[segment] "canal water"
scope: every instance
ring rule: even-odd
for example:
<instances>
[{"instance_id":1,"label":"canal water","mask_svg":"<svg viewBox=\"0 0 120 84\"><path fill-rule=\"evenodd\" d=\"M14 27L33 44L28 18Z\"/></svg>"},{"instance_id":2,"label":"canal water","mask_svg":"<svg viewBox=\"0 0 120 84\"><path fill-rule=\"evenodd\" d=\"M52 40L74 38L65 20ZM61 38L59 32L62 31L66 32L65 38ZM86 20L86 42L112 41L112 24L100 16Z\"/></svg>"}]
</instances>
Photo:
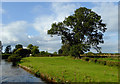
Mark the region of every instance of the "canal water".
<instances>
[{"instance_id":1,"label":"canal water","mask_svg":"<svg viewBox=\"0 0 120 84\"><path fill-rule=\"evenodd\" d=\"M12 66L12 63L10 62L4 61L6 60L1 60L0 65L0 80L3 84L5 81L5 83L9 82L7 83L12 82L28 82L26 83L30 82L33 83L31 82L35 83L33 82L45 84L45 82L44 82L39 78L36 77L32 74L31 74L23 69L17 66Z\"/></svg>"}]
</instances>

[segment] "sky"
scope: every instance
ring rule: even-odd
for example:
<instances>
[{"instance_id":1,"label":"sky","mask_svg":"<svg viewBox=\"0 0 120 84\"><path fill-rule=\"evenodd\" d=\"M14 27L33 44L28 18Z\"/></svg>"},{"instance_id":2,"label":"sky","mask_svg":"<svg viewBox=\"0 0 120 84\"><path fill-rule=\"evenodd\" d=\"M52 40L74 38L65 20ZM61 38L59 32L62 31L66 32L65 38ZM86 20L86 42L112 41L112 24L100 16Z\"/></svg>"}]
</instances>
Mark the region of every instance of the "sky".
<instances>
[{"instance_id":1,"label":"sky","mask_svg":"<svg viewBox=\"0 0 120 84\"><path fill-rule=\"evenodd\" d=\"M61 47L61 39L59 36L55 36L51 37L51 36L47 34L47 29L48 31L51 27L51 24L55 22L61 22L67 17L70 15L74 14L74 11L79 8L81 7L85 7L91 9L103 18L103 22L107 24L107 30L104 34L104 44L102 44L98 45L102 47L102 52L107 53L117 53L118 51L118 3L116 2L3 2L1 6L0 4L0 14L2 18L2 20L0 26L0 40L2 40L3 47L4 46L11 45L13 49L16 44L21 44L25 46L23 47L27 47L28 44L32 44L38 46L39 46L40 51L44 50L46 51L53 52L58 51ZM91 49L92 52L97 52L93 49Z\"/></svg>"}]
</instances>

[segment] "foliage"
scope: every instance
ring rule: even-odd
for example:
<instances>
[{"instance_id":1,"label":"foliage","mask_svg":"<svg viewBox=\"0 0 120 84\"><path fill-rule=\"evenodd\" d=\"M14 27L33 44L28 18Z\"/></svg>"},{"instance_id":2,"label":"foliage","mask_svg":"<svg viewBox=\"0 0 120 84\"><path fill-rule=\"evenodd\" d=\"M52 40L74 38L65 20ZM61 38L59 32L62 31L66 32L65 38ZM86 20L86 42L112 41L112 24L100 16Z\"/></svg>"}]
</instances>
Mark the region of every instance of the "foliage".
<instances>
[{"instance_id":1,"label":"foliage","mask_svg":"<svg viewBox=\"0 0 120 84\"><path fill-rule=\"evenodd\" d=\"M48 29L48 34L55 35L61 36L62 41L63 45L70 45L70 47L77 48L73 46L81 45L81 49L77 49L81 51L81 53L89 51L91 47L92 47L98 51L99 53L101 48L101 47L97 46L101 43L104 43L103 38L103 33L105 32L106 28L106 24L102 23L102 21L101 16L100 16L94 12L90 9L88 9L84 7L80 7L79 9L75 10L75 13L74 14L69 16L62 22L54 23L53 22L52 27L49 31ZM79 53L78 51L76 55L79 56L78 53ZM68 51L67 53L69 53Z\"/></svg>"},{"instance_id":2,"label":"foliage","mask_svg":"<svg viewBox=\"0 0 120 84\"><path fill-rule=\"evenodd\" d=\"M119 63L120 65L120 62L118 60L117 58L117 60L112 58L92 58L86 57L82 57L82 60L89 61L100 64L111 66L120 67ZM112 60L111 61L111 59L112 59Z\"/></svg>"},{"instance_id":3,"label":"foliage","mask_svg":"<svg viewBox=\"0 0 120 84\"><path fill-rule=\"evenodd\" d=\"M7 54L11 53L11 45L8 45L5 49L5 53Z\"/></svg>"},{"instance_id":4,"label":"foliage","mask_svg":"<svg viewBox=\"0 0 120 84\"><path fill-rule=\"evenodd\" d=\"M38 48L40 47L37 46L33 46L31 51L32 55L38 54L39 53L39 49Z\"/></svg>"},{"instance_id":5,"label":"foliage","mask_svg":"<svg viewBox=\"0 0 120 84\"><path fill-rule=\"evenodd\" d=\"M14 55L15 51L19 49L19 48L22 49L23 49L23 45L19 44L17 44L16 46L15 44L15 49L13 49L13 53Z\"/></svg>"},{"instance_id":6,"label":"foliage","mask_svg":"<svg viewBox=\"0 0 120 84\"><path fill-rule=\"evenodd\" d=\"M21 48L17 49L14 53L22 57L26 57L30 55L29 54L32 52L28 49L24 49Z\"/></svg>"},{"instance_id":7,"label":"foliage","mask_svg":"<svg viewBox=\"0 0 120 84\"><path fill-rule=\"evenodd\" d=\"M54 55L57 55L57 52L53 52Z\"/></svg>"},{"instance_id":8,"label":"foliage","mask_svg":"<svg viewBox=\"0 0 120 84\"><path fill-rule=\"evenodd\" d=\"M47 51L41 51L40 54L40 56L52 56L52 54Z\"/></svg>"},{"instance_id":9,"label":"foliage","mask_svg":"<svg viewBox=\"0 0 120 84\"><path fill-rule=\"evenodd\" d=\"M2 59L8 59L8 57L12 54L2 54Z\"/></svg>"},{"instance_id":10,"label":"foliage","mask_svg":"<svg viewBox=\"0 0 120 84\"><path fill-rule=\"evenodd\" d=\"M32 72L38 72L36 73L40 72L38 73L43 74L47 77L50 78L52 78L58 82L59 81L66 82L64 81L73 82L118 82L118 68L116 67L111 67L98 64L92 63L94 62L89 62L83 61L79 59L75 59L75 60L70 57L66 56L67 57L31 57L23 58L21 61L23 62L19 63L23 66L29 67L29 68L34 71Z\"/></svg>"},{"instance_id":11,"label":"foliage","mask_svg":"<svg viewBox=\"0 0 120 84\"><path fill-rule=\"evenodd\" d=\"M69 44L65 44L61 46L61 50L62 54L61 52L62 55L67 55L68 57L70 49L70 45Z\"/></svg>"},{"instance_id":12,"label":"foliage","mask_svg":"<svg viewBox=\"0 0 120 84\"><path fill-rule=\"evenodd\" d=\"M30 44L26 47L31 50L33 49L33 45L31 44Z\"/></svg>"},{"instance_id":13,"label":"foliage","mask_svg":"<svg viewBox=\"0 0 120 84\"><path fill-rule=\"evenodd\" d=\"M63 51L62 49L59 49L58 52L59 55L62 55Z\"/></svg>"},{"instance_id":14,"label":"foliage","mask_svg":"<svg viewBox=\"0 0 120 84\"><path fill-rule=\"evenodd\" d=\"M1 53L3 48L2 43L0 40L0 53Z\"/></svg>"},{"instance_id":15,"label":"foliage","mask_svg":"<svg viewBox=\"0 0 120 84\"><path fill-rule=\"evenodd\" d=\"M77 45L73 45L70 49L70 54L75 57L79 57L80 59L80 54L81 54L85 53L80 49L82 48L81 44Z\"/></svg>"},{"instance_id":16,"label":"foliage","mask_svg":"<svg viewBox=\"0 0 120 84\"><path fill-rule=\"evenodd\" d=\"M12 55L8 57L8 61L13 62L13 63L17 62L21 60L21 56L20 56L16 54L12 54Z\"/></svg>"},{"instance_id":17,"label":"foliage","mask_svg":"<svg viewBox=\"0 0 120 84\"><path fill-rule=\"evenodd\" d=\"M19 44L18 43L15 47L16 49L23 48L23 45Z\"/></svg>"},{"instance_id":18,"label":"foliage","mask_svg":"<svg viewBox=\"0 0 120 84\"><path fill-rule=\"evenodd\" d=\"M91 59L88 57L83 57L82 59L86 61L89 61Z\"/></svg>"},{"instance_id":19,"label":"foliage","mask_svg":"<svg viewBox=\"0 0 120 84\"><path fill-rule=\"evenodd\" d=\"M93 52L89 52L85 54L88 56L93 56L95 54Z\"/></svg>"},{"instance_id":20,"label":"foliage","mask_svg":"<svg viewBox=\"0 0 120 84\"><path fill-rule=\"evenodd\" d=\"M95 58L90 58L90 60L88 60L96 63L97 61L97 59Z\"/></svg>"}]
</instances>

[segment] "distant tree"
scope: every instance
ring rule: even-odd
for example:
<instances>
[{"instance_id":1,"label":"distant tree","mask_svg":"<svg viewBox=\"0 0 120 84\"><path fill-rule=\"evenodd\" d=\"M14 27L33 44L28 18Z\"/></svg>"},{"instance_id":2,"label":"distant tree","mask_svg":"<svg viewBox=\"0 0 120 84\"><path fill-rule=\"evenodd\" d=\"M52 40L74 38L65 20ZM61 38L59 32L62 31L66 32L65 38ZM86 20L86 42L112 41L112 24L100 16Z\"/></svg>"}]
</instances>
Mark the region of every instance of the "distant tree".
<instances>
[{"instance_id":1,"label":"distant tree","mask_svg":"<svg viewBox=\"0 0 120 84\"><path fill-rule=\"evenodd\" d=\"M39 53L39 49L38 48L40 47L36 46L33 46L33 49L31 51L32 55L34 55Z\"/></svg>"},{"instance_id":2,"label":"distant tree","mask_svg":"<svg viewBox=\"0 0 120 84\"><path fill-rule=\"evenodd\" d=\"M0 40L0 53L2 53L2 42Z\"/></svg>"},{"instance_id":3,"label":"distant tree","mask_svg":"<svg viewBox=\"0 0 120 84\"><path fill-rule=\"evenodd\" d=\"M11 53L11 45L8 45L5 49L5 53L8 53L6 54Z\"/></svg>"},{"instance_id":4,"label":"distant tree","mask_svg":"<svg viewBox=\"0 0 120 84\"><path fill-rule=\"evenodd\" d=\"M31 44L30 44L26 47L31 50L33 49L33 45Z\"/></svg>"},{"instance_id":5,"label":"distant tree","mask_svg":"<svg viewBox=\"0 0 120 84\"><path fill-rule=\"evenodd\" d=\"M18 49L13 53L16 54L22 57L26 57L29 56L30 52L31 54L31 50L27 49L20 48Z\"/></svg>"},{"instance_id":6,"label":"distant tree","mask_svg":"<svg viewBox=\"0 0 120 84\"><path fill-rule=\"evenodd\" d=\"M101 43L104 43L103 37L103 33L105 32L107 28L106 29L106 24L103 23L100 15L97 14L90 9L88 9L84 7L79 7L81 8L76 9L74 14L69 16L62 22L54 23L53 22L52 27L49 31L48 29L48 35L49 33L52 37L52 35L56 35L61 36L62 44L65 45L70 45L69 50L70 48L70 51L66 53L70 53L73 57L74 56L80 57L80 54L83 54L85 52L90 51L91 47L92 47L99 52L101 51L101 47L97 46ZM77 52L75 51L76 49L77 51ZM78 47L79 46L81 47Z\"/></svg>"},{"instance_id":7,"label":"distant tree","mask_svg":"<svg viewBox=\"0 0 120 84\"><path fill-rule=\"evenodd\" d=\"M13 53L16 53L14 52L20 48L21 49L23 49L23 45L19 44L17 44L16 46L15 44L15 49L13 49Z\"/></svg>"},{"instance_id":8,"label":"distant tree","mask_svg":"<svg viewBox=\"0 0 120 84\"><path fill-rule=\"evenodd\" d=\"M87 52L89 53L85 53L90 56L95 54L92 52Z\"/></svg>"},{"instance_id":9,"label":"distant tree","mask_svg":"<svg viewBox=\"0 0 120 84\"><path fill-rule=\"evenodd\" d=\"M63 50L61 49L60 50L59 48L58 53L60 56L63 52Z\"/></svg>"},{"instance_id":10,"label":"distant tree","mask_svg":"<svg viewBox=\"0 0 120 84\"><path fill-rule=\"evenodd\" d=\"M52 53L55 55L57 55L57 52Z\"/></svg>"},{"instance_id":11,"label":"distant tree","mask_svg":"<svg viewBox=\"0 0 120 84\"><path fill-rule=\"evenodd\" d=\"M45 55L46 52L45 51L41 51L40 53L41 55Z\"/></svg>"},{"instance_id":12,"label":"distant tree","mask_svg":"<svg viewBox=\"0 0 120 84\"><path fill-rule=\"evenodd\" d=\"M15 46L16 49L23 48L23 45L19 44Z\"/></svg>"}]
</instances>

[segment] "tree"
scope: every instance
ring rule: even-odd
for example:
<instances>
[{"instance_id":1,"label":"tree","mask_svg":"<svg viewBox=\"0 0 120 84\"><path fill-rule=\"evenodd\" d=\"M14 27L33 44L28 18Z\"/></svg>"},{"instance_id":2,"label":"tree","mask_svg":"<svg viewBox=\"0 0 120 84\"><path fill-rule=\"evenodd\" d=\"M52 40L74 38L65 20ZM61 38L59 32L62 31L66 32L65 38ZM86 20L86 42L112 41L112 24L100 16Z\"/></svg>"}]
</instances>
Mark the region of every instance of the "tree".
<instances>
[{"instance_id":1,"label":"tree","mask_svg":"<svg viewBox=\"0 0 120 84\"><path fill-rule=\"evenodd\" d=\"M101 47L97 46L101 43L104 43L103 37L103 33L105 32L107 28L106 29L106 24L103 23L101 17L90 9L88 9L84 7L80 7L80 8L75 10L74 14L69 16L62 22L54 23L53 22L52 27L49 31L48 29L48 34L52 35L50 36L56 35L61 36L62 44L65 45L70 45L70 51L67 53L71 52L75 54L74 55L72 54L70 55L75 56L79 56L80 58L80 54L85 52L90 51L91 47L92 47L99 52L101 51ZM77 52L75 51L76 50L77 50ZM81 47L78 47L79 46ZM74 49L75 48L75 50Z\"/></svg>"},{"instance_id":2,"label":"tree","mask_svg":"<svg viewBox=\"0 0 120 84\"><path fill-rule=\"evenodd\" d=\"M15 46L16 49L23 48L23 45L19 44Z\"/></svg>"},{"instance_id":3,"label":"tree","mask_svg":"<svg viewBox=\"0 0 120 84\"><path fill-rule=\"evenodd\" d=\"M18 49L13 53L16 54L22 57L26 57L29 56L30 52L31 54L31 50L27 49L20 48Z\"/></svg>"},{"instance_id":4,"label":"tree","mask_svg":"<svg viewBox=\"0 0 120 84\"><path fill-rule=\"evenodd\" d=\"M2 47L2 42L0 40L0 54L2 53L2 49L3 45Z\"/></svg>"},{"instance_id":5,"label":"tree","mask_svg":"<svg viewBox=\"0 0 120 84\"><path fill-rule=\"evenodd\" d=\"M62 49L59 49L58 52L59 55L62 55L63 51Z\"/></svg>"},{"instance_id":6,"label":"tree","mask_svg":"<svg viewBox=\"0 0 120 84\"><path fill-rule=\"evenodd\" d=\"M15 45L15 50L14 48L13 53L20 48L24 49L23 48L23 45L19 44Z\"/></svg>"},{"instance_id":7,"label":"tree","mask_svg":"<svg viewBox=\"0 0 120 84\"><path fill-rule=\"evenodd\" d=\"M57 55L57 52L52 53L55 55Z\"/></svg>"},{"instance_id":8,"label":"tree","mask_svg":"<svg viewBox=\"0 0 120 84\"><path fill-rule=\"evenodd\" d=\"M38 54L39 53L39 49L38 48L40 47L36 46L33 46L33 49L31 51L33 55Z\"/></svg>"},{"instance_id":9,"label":"tree","mask_svg":"<svg viewBox=\"0 0 120 84\"><path fill-rule=\"evenodd\" d=\"M33 49L33 45L31 44L30 44L26 47L31 50Z\"/></svg>"},{"instance_id":10,"label":"tree","mask_svg":"<svg viewBox=\"0 0 120 84\"><path fill-rule=\"evenodd\" d=\"M6 54L11 53L11 45L8 45L5 49L5 53L8 53Z\"/></svg>"},{"instance_id":11,"label":"tree","mask_svg":"<svg viewBox=\"0 0 120 84\"><path fill-rule=\"evenodd\" d=\"M70 53L69 54L70 49L70 45L69 44L65 44L61 46L62 54L63 55L69 55Z\"/></svg>"}]
</instances>

